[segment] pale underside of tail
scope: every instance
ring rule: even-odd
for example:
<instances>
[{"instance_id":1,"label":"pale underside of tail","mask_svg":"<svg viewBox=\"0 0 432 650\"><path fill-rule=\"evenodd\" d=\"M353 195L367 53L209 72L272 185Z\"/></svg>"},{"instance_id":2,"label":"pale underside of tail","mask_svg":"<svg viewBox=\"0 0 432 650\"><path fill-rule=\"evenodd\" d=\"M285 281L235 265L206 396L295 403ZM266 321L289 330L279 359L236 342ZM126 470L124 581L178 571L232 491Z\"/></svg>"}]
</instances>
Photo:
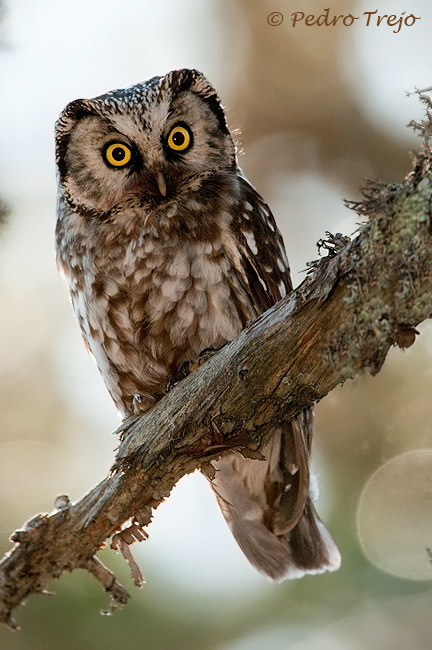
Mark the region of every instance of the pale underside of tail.
<instances>
[{"instance_id":1,"label":"pale underside of tail","mask_svg":"<svg viewBox=\"0 0 432 650\"><path fill-rule=\"evenodd\" d=\"M222 457L215 463L216 475L211 484L225 518L240 548L253 566L272 580L278 581L310 574L336 570L340 565L340 554L330 535L319 518L312 503L317 497L316 484L310 482L309 459L311 436L311 412L305 411L296 418L275 430L261 452L265 460L252 460L244 457L239 453L232 453Z\"/></svg>"}]
</instances>

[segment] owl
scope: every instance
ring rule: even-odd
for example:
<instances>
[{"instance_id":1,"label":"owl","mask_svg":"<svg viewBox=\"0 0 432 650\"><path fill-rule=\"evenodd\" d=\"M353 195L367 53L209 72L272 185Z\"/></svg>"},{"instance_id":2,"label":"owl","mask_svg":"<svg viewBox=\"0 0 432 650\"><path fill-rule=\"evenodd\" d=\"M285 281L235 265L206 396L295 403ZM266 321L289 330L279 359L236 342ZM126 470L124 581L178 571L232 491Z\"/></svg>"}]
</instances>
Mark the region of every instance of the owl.
<instances>
[{"instance_id":1,"label":"owl","mask_svg":"<svg viewBox=\"0 0 432 650\"><path fill-rule=\"evenodd\" d=\"M120 413L124 416L146 411L165 394L166 388L184 362L197 359L204 349L222 346L292 289L289 267L282 238L267 204L243 175L237 163L236 149L219 97L204 75L195 70L183 69L90 99L79 99L67 105L56 123L56 158L58 170L58 196L56 244L58 266L69 286L72 303L86 344ZM242 551L254 567L274 581L338 568L340 554L314 509L317 490L310 477L309 464L312 435L312 412L308 410L278 427L266 425L269 438L262 451L265 460L249 459L234 451L215 461L216 474L210 483L225 518Z\"/></svg>"}]
</instances>

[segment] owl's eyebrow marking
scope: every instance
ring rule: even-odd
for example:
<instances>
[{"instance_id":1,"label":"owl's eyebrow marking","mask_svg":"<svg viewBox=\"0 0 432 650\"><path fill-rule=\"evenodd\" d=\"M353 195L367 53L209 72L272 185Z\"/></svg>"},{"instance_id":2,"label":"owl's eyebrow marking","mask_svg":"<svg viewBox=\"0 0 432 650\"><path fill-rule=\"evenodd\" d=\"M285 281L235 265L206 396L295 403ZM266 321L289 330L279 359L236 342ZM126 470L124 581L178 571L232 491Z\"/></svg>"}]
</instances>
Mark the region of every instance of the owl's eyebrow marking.
<instances>
[{"instance_id":1,"label":"owl's eyebrow marking","mask_svg":"<svg viewBox=\"0 0 432 650\"><path fill-rule=\"evenodd\" d=\"M112 137L114 137L120 141L124 141L127 145L132 147L136 150L136 146L134 140L133 140L128 136L122 132L120 131L114 126L110 124L108 130L107 136Z\"/></svg>"},{"instance_id":2,"label":"owl's eyebrow marking","mask_svg":"<svg viewBox=\"0 0 432 650\"><path fill-rule=\"evenodd\" d=\"M113 127L109 127L108 132L109 135L114 135L119 137L120 138L127 138L123 134Z\"/></svg>"}]
</instances>

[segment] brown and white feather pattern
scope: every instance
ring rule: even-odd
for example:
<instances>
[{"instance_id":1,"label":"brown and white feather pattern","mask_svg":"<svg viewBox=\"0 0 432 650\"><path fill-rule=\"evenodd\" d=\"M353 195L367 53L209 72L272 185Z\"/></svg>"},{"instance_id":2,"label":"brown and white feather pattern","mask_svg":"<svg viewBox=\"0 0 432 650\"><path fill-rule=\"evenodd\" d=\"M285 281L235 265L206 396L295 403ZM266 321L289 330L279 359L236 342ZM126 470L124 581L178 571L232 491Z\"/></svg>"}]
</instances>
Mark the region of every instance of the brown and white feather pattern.
<instances>
[{"instance_id":1,"label":"brown and white feather pattern","mask_svg":"<svg viewBox=\"0 0 432 650\"><path fill-rule=\"evenodd\" d=\"M292 288L284 245L269 208L242 175L236 163L235 149L218 97L204 76L196 71L182 70L89 100L78 100L66 107L57 124L57 160L59 176L58 217L56 235L58 265L69 284L73 305L86 343L121 414L126 415L145 410L163 396L167 384L186 360L195 360L204 348L218 347L235 337L245 325L287 294ZM241 549L256 568L275 580L337 568L340 560L336 547L314 511L310 489L309 463L312 435L312 412L307 410L292 421L266 431L271 436L262 452L266 460L254 461L235 453L220 458L212 485L222 511ZM113 140L131 151L131 162L119 168L107 164L105 150ZM190 133L190 145L185 152L169 151L169 134L179 126Z\"/></svg>"}]
</instances>

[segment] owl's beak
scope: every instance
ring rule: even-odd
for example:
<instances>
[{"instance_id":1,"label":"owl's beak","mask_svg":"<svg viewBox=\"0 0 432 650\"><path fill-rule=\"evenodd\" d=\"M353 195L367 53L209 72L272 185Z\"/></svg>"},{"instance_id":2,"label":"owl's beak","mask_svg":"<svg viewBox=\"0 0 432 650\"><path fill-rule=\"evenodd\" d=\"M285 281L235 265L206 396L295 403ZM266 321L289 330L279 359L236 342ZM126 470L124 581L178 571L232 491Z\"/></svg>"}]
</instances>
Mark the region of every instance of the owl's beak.
<instances>
[{"instance_id":1,"label":"owl's beak","mask_svg":"<svg viewBox=\"0 0 432 650\"><path fill-rule=\"evenodd\" d=\"M160 172L159 172L156 177L157 185L159 190L163 197L165 197L167 192L166 181L164 175Z\"/></svg>"}]
</instances>

